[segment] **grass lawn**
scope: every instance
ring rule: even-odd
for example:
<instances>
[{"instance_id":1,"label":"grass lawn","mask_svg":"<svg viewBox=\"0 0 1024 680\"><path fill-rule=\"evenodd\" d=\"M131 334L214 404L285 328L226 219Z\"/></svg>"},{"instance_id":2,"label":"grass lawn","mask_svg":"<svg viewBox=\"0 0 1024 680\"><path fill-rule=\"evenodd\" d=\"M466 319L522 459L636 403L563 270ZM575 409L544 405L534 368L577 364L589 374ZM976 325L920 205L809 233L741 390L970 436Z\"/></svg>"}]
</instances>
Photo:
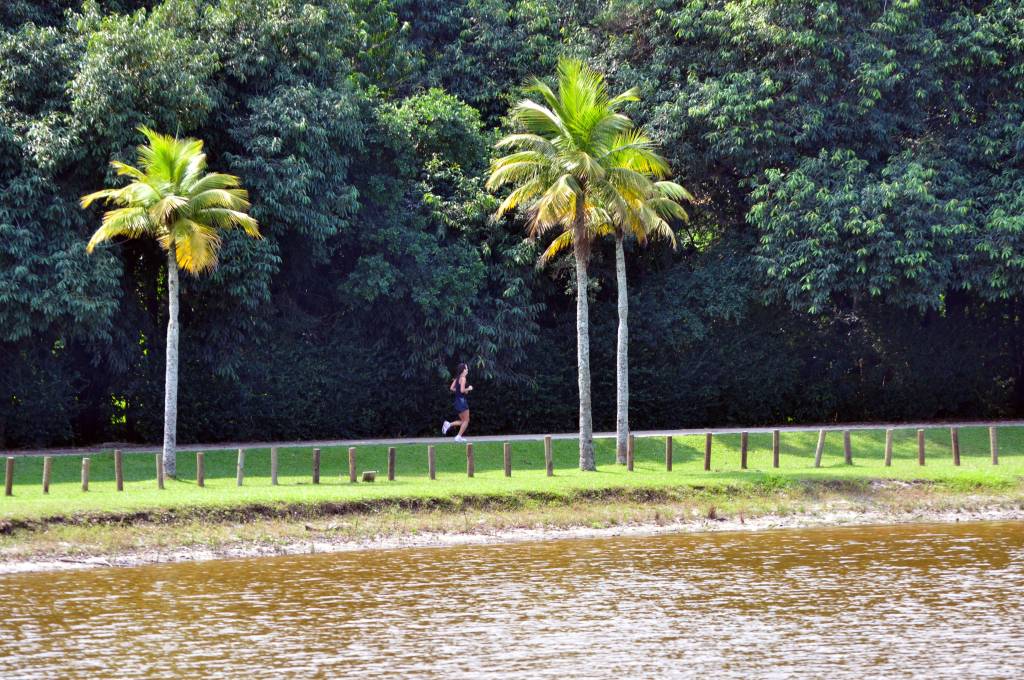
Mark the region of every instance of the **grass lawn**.
<instances>
[{"instance_id":1,"label":"grass lawn","mask_svg":"<svg viewBox=\"0 0 1024 680\"><path fill-rule=\"evenodd\" d=\"M428 479L426 445L397 446L397 479L386 481L386 446L367 446L357 449L357 471L377 470L376 483L348 483L347 448L322 448L320 485L311 484L312 456L310 448L280 448L279 486L270 485L269 449L246 450L244 486L235 486L236 450L206 451L206 488L195 485L195 452L183 449L178 456L178 479L167 479L164 491L156 487L154 454L124 454L125 491L116 492L112 452L91 455L90 488L84 493L80 486L81 457L54 456L50 494L41 493L42 457L20 457L15 460L14 496L0 498L0 519L23 520L64 517L78 513L118 513L162 509L185 510L263 505L374 501L384 499L455 499L477 496L551 495L569 498L585 490L687 487L778 487L802 479L870 480L875 479L932 480L956 489L1016 487L1024 476L1024 427L999 428L999 466L991 465L987 428L960 429L961 467L953 467L949 428L926 430L927 465L918 466L916 430L895 430L892 467L883 466L885 430L852 430L853 465L845 465L841 431L829 431L820 469L813 466L817 432L782 432L780 468L771 468L771 434L750 434L747 470L740 470L740 435L715 435L710 472L703 471L704 436L675 437L673 472L664 470L664 438L642 438L636 440L635 471L614 464L614 439L595 441L599 470L593 474L578 471L578 446L575 440L554 441L554 477L545 474L542 441L512 443L512 478L503 477L501 442L474 444L476 477L467 478L465 447L451 444L437 446L437 480Z\"/></svg>"}]
</instances>

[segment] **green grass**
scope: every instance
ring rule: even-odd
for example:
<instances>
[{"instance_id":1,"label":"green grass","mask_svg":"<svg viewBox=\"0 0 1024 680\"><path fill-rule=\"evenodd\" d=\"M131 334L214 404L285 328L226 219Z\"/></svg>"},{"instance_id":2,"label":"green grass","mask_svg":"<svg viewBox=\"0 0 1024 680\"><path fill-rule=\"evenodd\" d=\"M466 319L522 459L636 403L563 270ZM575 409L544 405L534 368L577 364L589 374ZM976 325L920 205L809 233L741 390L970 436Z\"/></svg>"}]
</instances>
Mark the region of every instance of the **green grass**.
<instances>
[{"instance_id":1,"label":"green grass","mask_svg":"<svg viewBox=\"0 0 1024 680\"><path fill-rule=\"evenodd\" d=\"M378 470L377 482L350 484L347 477L347 448L322 448L320 485L311 484L311 448L280 448L279 486L270 485L268 449L247 449L244 487L235 484L236 450L206 451L206 488L195 484L195 455L184 449L178 456L178 479L168 479L164 491L156 488L154 454L124 454L125 491L116 492L112 452L91 455L90 491L80 489L81 457L54 457L50 494L44 495L41 488L42 457L16 458L13 497L0 498L0 519L25 520L65 517L80 513L123 513L165 509L184 510L262 505L374 501L384 499L444 499L525 494L568 496L586 490L688 487L775 489L799 480L866 480L879 479L928 480L945 484L952 490L1016 487L1024 476L1024 428L1006 427L999 429L1000 465L991 465L987 428L961 428L961 467L952 466L949 429L935 428L926 431L927 465L917 465L916 430L895 430L892 467L883 466L884 430L856 430L852 431L853 465L844 464L841 431L829 431L821 468L813 467L817 432L782 432L780 469L771 468L771 434L750 434L747 470L740 470L739 435L717 435L714 440L711 471L703 471L704 436L675 437L673 472L665 471L663 438L637 439L634 473L614 463L613 439L595 441L599 470L593 473L579 472L576 440L554 441L555 477L545 476L542 441L513 442L513 477L502 475L502 443L475 443L476 477L466 478L465 446L437 445L437 481L428 480L426 445L409 445L397 447L397 480L386 481L386 446L367 446L358 448L357 470Z\"/></svg>"}]
</instances>

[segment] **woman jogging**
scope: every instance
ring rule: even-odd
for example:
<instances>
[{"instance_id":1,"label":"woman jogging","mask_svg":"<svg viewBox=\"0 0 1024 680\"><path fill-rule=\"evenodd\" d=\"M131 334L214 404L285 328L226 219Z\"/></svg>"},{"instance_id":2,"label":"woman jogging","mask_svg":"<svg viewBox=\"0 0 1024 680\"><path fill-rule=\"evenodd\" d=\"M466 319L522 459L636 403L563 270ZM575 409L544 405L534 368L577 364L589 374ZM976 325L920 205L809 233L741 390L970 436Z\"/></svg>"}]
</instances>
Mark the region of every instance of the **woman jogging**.
<instances>
[{"instance_id":1,"label":"woman jogging","mask_svg":"<svg viewBox=\"0 0 1024 680\"><path fill-rule=\"evenodd\" d=\"M442 426L442 433L446 435L452 426L459 424L459 430L455 438L455 442L464 442L463 435L469 425L470 417L469 407L466 395L473 390L473 386L467 386L466 382L468 373L468 366L464 363L459 363L455 377L450 386L450 390L455 394L454 404L456 411L459 415L459 419L450 422L445 420Z\"/></svg>"}]
</instances>

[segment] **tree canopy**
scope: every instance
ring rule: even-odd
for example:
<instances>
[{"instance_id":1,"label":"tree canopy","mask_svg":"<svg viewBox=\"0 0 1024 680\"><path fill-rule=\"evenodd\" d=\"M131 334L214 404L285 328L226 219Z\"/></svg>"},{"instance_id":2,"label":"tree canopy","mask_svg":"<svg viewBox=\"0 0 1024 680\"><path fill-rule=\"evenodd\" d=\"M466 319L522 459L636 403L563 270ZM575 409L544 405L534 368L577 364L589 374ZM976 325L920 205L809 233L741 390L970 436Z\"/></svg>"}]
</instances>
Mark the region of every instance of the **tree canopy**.
<instances>
[{"instance_id":1,"label":"tree canopy","mask_svg":"<svg viewBox=\"0 0 1024 680\"><path fill-rule=\"evenodd\" d=\"M447 375L459 360L474 367L476 432L574 428L575 419L574 274L566 259L542 271L533 264L551 240L524 241L520 218L492 222L499 201L483 187L491 145L511 128L507 114L533 76L546 77L563 56L579 58L606 74L613 93L638 83L641 99L625 109L646 130L696 199L670 245L629 249L634 427L1024 414L1024 7L1014 0L978 2L899 0L797 3L780 0L270 0L18 0L0 3L0 446L159 439L163 380L163 257L156 243L125 241L88 257L84 248L100 216L78 208L78 197L116 179L110 161L133 162L139 125L205 141L211 165L241 179L264 239L226 233L215 271L182 284L182 344L192 348L181 367L181 441L412 434L430 431L447 406ZM614 421L615 294L611 244L595 246L589 287L595 428L608 430Z\"/></svg>"}]
</instances>

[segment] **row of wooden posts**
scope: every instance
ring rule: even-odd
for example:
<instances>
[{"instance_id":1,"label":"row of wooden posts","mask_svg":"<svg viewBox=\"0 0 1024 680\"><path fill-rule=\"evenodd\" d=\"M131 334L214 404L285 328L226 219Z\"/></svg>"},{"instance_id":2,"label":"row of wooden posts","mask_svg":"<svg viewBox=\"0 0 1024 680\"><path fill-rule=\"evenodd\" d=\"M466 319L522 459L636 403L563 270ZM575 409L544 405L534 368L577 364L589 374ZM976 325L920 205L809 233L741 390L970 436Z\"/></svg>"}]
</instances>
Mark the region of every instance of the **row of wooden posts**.
<instances>
[{"instance_id":1,"label":"row of wooden posts","mask_svg":"<svg viewBox=\"0 0 1024 680\"><path fill-rule=\"evenodd\" d=\"M955 466L960 466L959 427L950 427L952 459ZM885 430L884 466L889 467L892 462L894 429L890 428ZM772 430L772 468L780 468L780 430ZM820 429L815 452L814 467L820 468L828 430ZM991 463L998 466L998 447L997 428L993 426L989 428ZM926 455L925 429L917 429L918 464L924 467ZM740 445L741 469L747 469L749 432L740 432ZM844 463L853 465L853 456L850 430L843 430ZM711 471L711 461L713 434L709 431L705 436L704 459L704 471ZM673 437L667 436L665 444L665 464L668 471L672 471L673 455ZM627 470L633 471L634 447L634 436L629 434L627 449Z\"/></svg>"},{"instance_id":2,"label":"row of wooden posts","mask_svg":"<svg viewBox=\"0 0 1024 680\"><path fill-rule=\"evenodd\" d=\"M124 484L122 451L114 450L115 479L117 491L123 491ZM14 457L7 457L5 469L5 496L13 496ZM196 452L196 482L198 487L205 487L205 452ZM960 466L959 427L950 427L953 465ZM545 467L547 476L553 476L552 436L544 436ZM772 468L778 468L780 459L780 430L772 430ZM53 457L48 456L43 458L43 493L49 493ZM321 448L313 448L312 484L320 484ZM387 480L394 481L396 474L396 447L389 447L387 455ZM991 463L998 466L998 450L997 427L989 427ZM885 435L884 465L891 466L893 449L893 429L887 429ZM713 434L709 432L705 434L704 471L711 471ZM238 449L236 472L236 486L242 486L244 481L245 449ZM348 452L348 476L351 483L357 482L356 461L356 447L349 447ZM743 431L740 435L741 469L747 469L749 433ZM820 467L825 443L827 430L823 429L819 431L815 455L815 468ZM917 429L918 465L925 466L925 429ZM850 430L843 430L844 459L846 464L853 464ZM82 458L81 479L82 491L89 491L90 458ZM273 447L270 452L272 485L278 485L278 447ZM665 467L671 472L673 463L673 436L667 436L665 440ZM436 479L436 449L432 445L427 448L429 479ZM511 477L511 444L507 442L503 446L503 463L505 477ZM164 471L161 454L155 454L156 479L159 490L164 488ZM475 463L473 444L466 445L467 477L474 477ZM627 471L633 471L635 440L631 434L628 438L626 461ZM373 481L375 472L363 473L363 481Z\"/></svg>"},{"instance_id":3,"label":"row of wooden posts","mask_svg":"<svg viewBox=\"0 0 1024 680\"><path fill-rule=\"evenodd\" d=\"M123 456L121 450L114 450L115 480L117 491L124 491ZM14 457L7 457L5 471L5 496L13 496ZM205 452L196 452L196 483L198 487L205 487ZM312 484L320 484L321 448L314 448L312 454ZM238 449L236 469L236 486L243 486L246 453L244 449ZM544 436L545 465L548 477L553 475L552 437ZM356 447L349 447L348 452L348 476L351 483L357 482ZM43 493L49 493L53 456L46 456L43 460ZM271 470L271 485L278 485L279 456L277 447L272 447L270 452ZM396 447L389 447L387 455L387 479L394 482L396 474ZM90 467L90 457L82 458L81 485L83 491L89 491ZM156 481L159 489L164 489L164 471L162 457L159 453L155 455ZM436 449L432 444L428 449L428 470L431 481L436 479ZM504 471L506 477L511 477L512 470L511 457L511 444L506 442L503 447ZM473 444L469 443L466 448L467 462L467 475L472 478L475 473L475 461ZM374 481L376 471L365 471L362 477L364 481Z\"/></svg>"}]
</instances>

